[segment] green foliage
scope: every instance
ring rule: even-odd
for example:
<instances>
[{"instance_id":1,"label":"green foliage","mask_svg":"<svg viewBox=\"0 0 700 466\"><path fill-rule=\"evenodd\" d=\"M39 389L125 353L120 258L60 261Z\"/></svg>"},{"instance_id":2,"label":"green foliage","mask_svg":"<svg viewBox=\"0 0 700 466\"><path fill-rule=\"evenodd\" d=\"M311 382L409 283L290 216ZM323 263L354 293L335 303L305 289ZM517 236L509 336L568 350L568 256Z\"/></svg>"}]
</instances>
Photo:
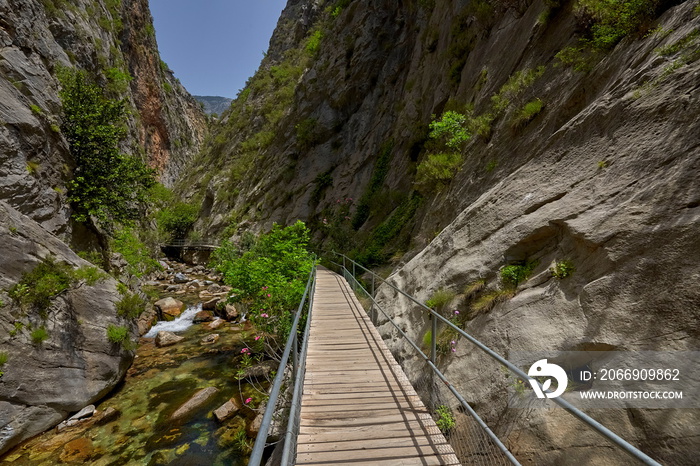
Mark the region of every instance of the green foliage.
<instances>
[{"instance_id":1,"label":"green foliage","mask_svg":"<svg viewBox=\"0 0 700 466\"><path fill-rule=\"evenodd\" d=\"M470 139L471 135L466 127L467 119L466 115L453 111L445 111L438 121L434 119L429 125L430 130L429 137L443 144L448 148L454 150L459 150L463 147L464 143Z\"/></svg>"},{"instance_id":2,"label":"green foliage","mask_svg":"<svg viewBox=\"0 0 700 466\"><path fill-rule=\"evenodd\" d=\"M306 42L305 46L305 50L308 55L312 57L315 57L320 49L321 42L323 37L323 34L321 30L315 30L309 37Z\"/></svg>"},{"instance_id":3,"label":"green foliage","mask_svg":"<svg viewBox=\"0 0 700 466\"><path fill-rule=\"evenodd\" d=\"M297 142L300 148L308 150L319 142L319 136L317 130L317 120L313 118L308 118L295 125Z\"/></svg>"},{"instance_id":4,"label":"green foliage","mask_svg":"<svg viewBox=\"0 0 700 466\"><path fill-rule=\"evenodd\" d=\"M527 279L538 264L538 261L526 261L519 264L510 265L503 267L500 271L501 280L506 286L514 288L521 282Z\"/></svg>"},{"instance_id":5,"label":"green foliage","mask_svg":"<svg viewBox=\"0 0 700 466\"><path fill-rule=\"evenodd\" d=\"M601 160L597 162L597 165L600 170L601 169L607 168L609 166L609 162L606 160Z\"/></svg>"},{"instance_id":6,"label":"green foliage","mask_svg":"<svg viewBox=\"0 0 700 466\"><path fill-rule=\"evenodd\" d=\"M319 174L315 179L314 182L314 188L310 196L310 203L315 204L319 203L325 190L333 185L333 178L331 174L332 170Z\"/></svg>"},{"instance_id":7,"label":"green foliage","mask_svg":"<svg viewBox=\"0 0 700 466\"><path fill-rule=\"evenodd\" d=\"M541 99L538 98L525 104L513 117L512 124L513 127L520 127L525 125L538 115L541 111L544 106L544 104Z\"/></svg>"},{"instance_id":8,"label":"green foliage","mask_svg":"<svg viewBox=\"0 0 700 466\"><path fill-rule=\"evenodd\" d=\"M697 39L700 38L700 29L697 28L692 31L678 40L673 43L663 47L656 49L657 53L662 56L668 56L673 55L691 46L694 46Z\"/></svg>"},{"instance_id":9,"label":"green foliage","mask_svg":"<svg viewBox=\"0 0 700 466\"><path fill-rule=\"evenodd\" d=\"M37 175L41 167L40 163L31 160L27 162L26 166L27 172L33 175Z\"/></svg>"},{"instance_id":10,"label":"green foliage","mask_svg":"<svg viewBox=\"0 0 700 466\"><path fill-rule=\"evenodd\" d=\"M115 231L110 245L112 250L122 255L128 264L127 271L129 274L140 277L159 268L158 262L152 258L148 248L138 237L133 229L125 227Z\"/></svg>"},{"instance_id":11,"label":"green foliage","mask_svg":"<svg viewBox=\"0 0 700 466\"><path fill-rule=\"evenodd\" d=\"M459 170L463 162L463 156L459 153L438 153L436 154L430 154L417 166L416 180L418 184L424 187L428 190L443 188L451 181Z\"/></svg>"},{"instance_id":12,"label":"green foliage","mask_svg":"<svg viewBox=\"0 0 700 466\"><path fill-rule=\"evenodd\" d=\"M426 332L423 336L422 342L422 346L425 350L425 348L430 348L432 343L432 330L428 329Z\"/></svg>"},{"instance_id":13,"label":"green foliage","mask_svg":"<svg viewBox=\"0 0 700 466\"><path fill-rule=\"evenodd\" d=\"M133 78L127 71L117 67L113 67L105 70L105 75L107 79L107 89L108 91L117 95L123 95L128 89L129 84Z\"/></svg>"},{"instance_id":14,"label":"green foliage","mask_svg":"<svg viewBox=\"0 0 700 466\"><path fill-rule=\"evenodd\" d=\"M32 342L36 345L38 345L42 343L48 339L49 337L48 331L43 327L41 327L32 331L30 335Z\"/></svg>"},{"instance_id":15,"label":"green foliage","mask_svg":"<svg viewBox=\"0 0 700 466\"><path fill-rule=\"evenodd\" d=\"M584 45L565 47L554 56L562 65L573 68L575 71L582 72L587 72L591 70L595 61L597 54L589 49Z\"/></svg>"},{"instance_id":16,"label":"green foliage","mask_svg":"<svg viewBox=\"0 0 700 466\"><path fill-rule=\"evenodd\" d=\"M94 286L98 281L103 280L107 278L107 274L102 271L96 267L92 266L82 266L77 269L73 270L71 274L73 279L77 281L83 281L89 286Z\"/></svg>"},{"instance_id":17,"label":"green foliage","mask_svg":"<svg viewBox=\"0 0 700 466\"><path fill-rule=\"evenodd\" d=\"M372 175L368 184L363 194L359 200L357 206L352 222L352 226L354 230L358 230L366 221L372 213L372 207L376 202L389 170L391 157L393 146L393 140L383 144L381 148L373 169Z\"/></svg>"},{"instance_id":18,"label":"green foliage","mask_svg":"<svg viewBox=\"0 0 700 466\"><path fill-rule=\"evenodd\" d=\"M624 37L630 34L639 32L642 26L654 17L659 0L619 0L615 1L605 0L580 0L577 6L576 14L583 19L582 23L590 25L589 32L591 37L590 44L595 48L604 50L612 48L616 44Z\"/></svg>"},{"instance_id":19,"label":"green foliage","mask_svg":"<svg viewBox=\"0 0 700 466\"><path fill-rule=\"evenodd\" d=\"M456 422L452 410L448 406L444 405L437 406L436 412L437 418L435 422L438 428L445 434L447 433L456 426Z\"/></svg>"},{"instance_id":20,"label":"green foliage","mask_svg":"<svg viewBox=\"0 0 700 466\"><path fill-rule=\"evenodd\" d=\"M179 238L185 238L189 230L198 218L199 210L199 206L194 203L193 204L178 201L173 203L168 207L163 208L156 214L157 223L160 230L174 239Z\"/></svg>"},{"instance_id":21,"label":"green foliage","mask_svg":"<svg viewBox=\"0 0 700 466\"><path fill-rule=\"evenodd\" d=\"M50 305L53 298L69 288L72 282L71 273L72 269L66 263L57 263L53 257L49 257L35 266L31 271L23 274L20 282L12 287L9 291L9 296L24 307L36 308L43 316Z\"/></svg>"},{"instance_id":22,"label":"green foliage","mask_svg":"<svg viewBox=\"0 0 700 466\"><path fill-rule=\"evenodd\" d=\"M557 261L551 269L552 275L557 278L562 279L569 277L575 270L573 262L569 260L565 260L561 261Z\"/></svg>"},{"instance_id":23,"label":"green foliage","mask_svg":"<svg viewBox=\"0 0 700 466\"><path fill-rule=\"evenodd\" d=\"M16 336L19 332L21 332L24 327L23 323L19 321L16 321L12 324L14 325L13 329L9 332L10 336L12 337Z\"/></svg>"},{"instance_id":24,"label":"green foliage","mask_svg":"<svg viewBox=\"0 0 700 466\"><path fill-rule=\"evenodd\" d=\"M69 183L69 199L74 208L74 218L80 222L92 222L92 218L105 227L110 227L113 221L120 222L141 217L139 205L144 203L147 190L154 184L153 171L147 168L138 158L120 153L119 143L125 134L125 102L106 98L101 88L90 79L85 71L62 69L58 74L62 87L59 94L63 104L63 118L62 131L68 141L76 166L73 178Z\"/></svg>"},{"instance_id":25,"label":"green foliage","mask_svg":"<svg viewBox=\"0 0 700 466\"><path fill-rule=\"evenodd\" d=\"M504 85L500 89L497 94L493 95L491 98L493 108L498 113L505 111L510 106L511 102L534 83L539 77L543 75L546 69L544 66L540 66L535 69L527 69L519 70L512 74Z\"/></svg>"},{"instance_id":26,"label":"green foliage","mask_svg":"<svg viewBox=\"0 0 700 466\"><path fill-rule=\"evenodd\" d=\"M137 294L126 293L119 302L116 303L117 315L129 319L134 319L139 317L145 309L145 301Z\"/></svg>"},{"instance_id":27,"label":"green foliage","mask_svg":"<svg viewBox=\"0 0 700 466\"><path fill-rule=\"evenodd\" d=\"M455 298L456 294L452 291L444 288L440 288L432 294L431 298L424 303L429 307L440 313L443 312L445 307Z\"/></svg>"},{"instance_id":28,"label":"green foliage","mask_svg":"<svg viewBox=\"0 0 700 466\"><path fill-rule=\"evenodd\" d=\"M510 299L515 295L515 291L511 288L507 288L505 289L499 289L488 291L477 298L471 303L470 307L472 311L472 317L480 313L487 312L497 305L499 303L504 302Z\"/></svg>"},{"instance_id":29,"label":"green foliage","mask_svg":"<svg viewBox=\"0 0 700 466\"><path fill-rule=\"evenodd\" d=\"M31 107L30 108L32 112L32 113L38 116L42 116L44 113L42 109L38 106L33 104L29 106Z\"/></svg>"},{"instance_id":30,"label":"green foliage","mask_svg":"<svg viewBox=\"0 0 700 466\"><path fill-rule=\"evenodd\" d=\"M130 339L129 335L129 331L127 327L109 324L106 331L108 340L113 343L117 344L121 344L122 348L129 350L133 349L133 345Z\"/></svg>"},{"instance_id":31,"label":"green foliage","mask_svg":"<svg viewBox=\"0 0 700 466\"><path fill-rule=\"evenodd\" d=\"M2 366L7 363L8 359L8 353L3 351L1 352L0 353L0 366Z\"/></svg>"},{"instance_id":32,"label":"green foliage","mask_svg":"<svg viewBox=\"0 0 700 466\"><path fill-rule=\"evenodd\" d=\"M261 330L285 338L290 330L294 312L300 301L303 294L307 278L313 264L313 259L307 248L309 240L309 231L303 222L299 221L293 225L283 228L275 223L270 232L260 236L250 250L239 256L237 247L229 243L225 243L214 254L213 263L216 268L223 273L225 283L233 287L232 301L247 306L249 319Z\"/></svg>"}]
</instances>

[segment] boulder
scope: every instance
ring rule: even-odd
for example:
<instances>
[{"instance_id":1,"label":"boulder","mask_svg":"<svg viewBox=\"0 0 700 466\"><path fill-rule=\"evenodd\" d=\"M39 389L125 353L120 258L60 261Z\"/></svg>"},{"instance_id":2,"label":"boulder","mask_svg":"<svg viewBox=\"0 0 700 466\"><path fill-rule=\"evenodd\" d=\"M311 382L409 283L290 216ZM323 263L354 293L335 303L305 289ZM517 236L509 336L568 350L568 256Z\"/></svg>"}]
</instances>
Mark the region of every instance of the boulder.
<instances>
[{"instance_id":1,"label":"boulder","mask_svg":"<svg viewBox=\"0 0 700 466\"><path fill-rule=\"evenodd\" d=\"M190 281L187 277L187 276L182 273L179 272L174 275L173 281L177 284L184 284Z\"/></svg>"},{"instance_id":2,"label":"boulder","mask_svg":"<svg viewBox=\"0 0 700 466\"><path fill-rule=\"evenodd\" d=\"M233 304L226 304L224 308L219 311L219 315L225 319L229 321L235 321L239 316L239 312Z\"/></svg>"},{"instance_id":3,"label":"boulder","mask_svg":"<svg viewBox=\"0 0 700 466\"><path fill-rule=\"evenodd\" d=\"M205 345L209 344L213 344L217 342L219 340L220 336L219 334L210 334L201 339L200 344Z\"/></svg>"},{"instance_id":4,"label":"boulder","mask_svg":"<svg viewBox=\"0 0 700 466\"><path fill-rule=\"evenodd\" d=\"M194 317L193 319L193 323L211 322L214 318L214 316L213 312L205 310L201 311L199 311Z\"/></svg>"},{"instance_id":5,"label":"boulder","mask_svg":"<svg viewBox=\"0 0 700 466\"><path fill-rule=\"evenodd\" d=\"M208 387L198 391L186 402L175 411L171 417L172 420L178 419L186 416L199 408L207 402L218 390L216 387Z\"/></svg>"},{"instance_id":6,"label":"boulder","mask_svg":"<svg viewBox=\"0 0 700 466\"><path fill-rule=\"evenodd\" d=\"M219 298L217 297L213 297L215 298L210 299L207 301L202 303L202 309L205 310L215 310L216 308L217 303L219 302Z\"/></svg>"},{"instance_id":7,"label":"boulder","mask_svg":"<svg viewBox=\"0 0 700 466\"><path fill-rule=\"evenodd\" d=\"M216 317L213 321L207 324L206 327L207 328L211 330L214 330L220 327L226 322L225 320L220 318L221 317Z\"/></svg>"},{"instance_id":8,"label":"boulder","mask_svg":"<svg viewBox=\"0 0 700 466\"><path fill-rule=\"evenodd\" d=\"M155 345L158 347L164 347L174 345L185 339L185 338L177 335L171 332L164 331L160 331L157 335L155 341Z\"/></svg>"},{"instance_id":9,"label":"boulder","mask_svg":"<svg viewBox=\"0 0 700 466\"><path fill-rule=\"evenodd\" d=\"M61 423L56 427L59 432L68 427L71 427L78 424L81 421L87 418L92 417L96 410L95 405L88 405L77 413Z\"/></svg>"},{"instance_id":10,"label":"boulder","mask_svg":"<svg viewBox=\"0 0 700 466\"><path fill-rule=\"evenodd\" d=\"M146 334L150 329L156 323L158 319L158 313L154 307L150 307L140 315L137 321L138 330L139 336Z\"/></svg>"},{"instance_id":11,"label":"boulder","mask_svg":"<svg viewBox=\"0 0 700 466\"><path fill-rule=\"evenodd\" d=\"M175 299L171 297L167 297L157 301L154 305L158 313L159 320L165 320L170 321L179 316L183 311L185 306L183 302Z\"/></svg>"},{"instance_id":12,"label":"boulder","mask_svg":"<svg viewBox=\"0 0 700 466\"><path fill-rule=\"evenodd\" d=\"M239 399L235 398L231 398L225 403L213 412L215 418L220 422L222 422L236 414L243 406Z\"/></svg>"}]
</instances>

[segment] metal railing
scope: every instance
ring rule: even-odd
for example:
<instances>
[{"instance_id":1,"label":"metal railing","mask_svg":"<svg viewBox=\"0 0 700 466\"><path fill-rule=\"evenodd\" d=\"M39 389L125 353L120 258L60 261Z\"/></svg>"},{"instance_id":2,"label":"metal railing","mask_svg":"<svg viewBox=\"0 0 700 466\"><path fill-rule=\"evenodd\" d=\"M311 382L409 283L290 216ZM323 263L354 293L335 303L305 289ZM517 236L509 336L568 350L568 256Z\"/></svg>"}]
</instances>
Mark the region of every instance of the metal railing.
<instances>
[{"instance_id":1,"label":"metal railing","mask_svg":"<svg viewBox=\"0 0 700 466\"><path fill-rule=\"evenodd\" d=\"M292 379L294 383L294 389L284 439L281 465L293 464L296 446L296 437L299 427L298 423L301 404L301 399L306 363L306 354L316 280L316 264L314 264L308 278L305 290L295 316L275 378L269 393L269 397L258 434L248 463L251 466L258 466L262 462L264 450L268 443L269 432L275 412L283 407L277 406L283 384L285 380L285 375L290 356L292 357ZM308 310L306 324L302 338L301 352L299 350L299 337L297 331L308 298Z\"/></svg>"},{"instance_id":2,"label":"metal railing","mask_svg":"<svg viewBox=\"0 0 700 466\"><path fill-rule=\"evenodd\" d=\"M455 396L464 410L469 413L493 443L506 457L513 464L520 464L498 437L491 430L437 367L437 325L440 321L466 339L490 357L506 368L522 380L534 382L542 388L542 384L478 340L426 305L383 278L344 255L333 252L337 257L342 258L342 263L330 262L341 268L344 277L357 293L359 291L370 299L372 304L369 311L373 322L377 326L377 319L371 315L375 308L385 316L388 321L419 355L447 388L451 394ZM386 285L430 313L431 324L430 355L426 355L406 334L380 306L375 299L375 293L378 286L377 279L380 285ZM622 450L643 463L649 465L660 466L660 464L604 426L560 397L546 399L557 404ZM358 268L371 276L371 291L366 290L356 278ZM347 266L348 262L352 265L352 271ZM457 451L457 446L453 445Z\"/></svg>"},{"instance_id":3,"label":"metal railing","mask_svg":"<svg viewBox=\"0 0 700 466\"><path fill-rule=\"evenodd\" d=\"M218 241L213 239L209 240L190 241L183 239L177 239L166 242L160 246L162 247L182 248L203 249L215 249L219 248Z\"/></svg>"}]
</instances>

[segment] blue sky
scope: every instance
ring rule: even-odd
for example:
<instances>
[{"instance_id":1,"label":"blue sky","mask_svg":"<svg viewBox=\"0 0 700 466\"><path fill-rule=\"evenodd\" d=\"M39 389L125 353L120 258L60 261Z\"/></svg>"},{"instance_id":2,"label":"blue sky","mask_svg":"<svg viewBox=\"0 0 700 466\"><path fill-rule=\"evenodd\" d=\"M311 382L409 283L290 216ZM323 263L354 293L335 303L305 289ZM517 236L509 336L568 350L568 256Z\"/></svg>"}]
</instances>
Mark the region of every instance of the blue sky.
<instances>
[{"instance_id":1,"label":"blue sky","mask_svg":"<svg viewBox=\"0 0 700 466\"><path fill-rule=\"evenodd\" d=\"M286 4L285 0L150 0L150 5L161 56L192 95L219 95L233 98L258 67L281 12Z\"/></svg>"}]
</instances>

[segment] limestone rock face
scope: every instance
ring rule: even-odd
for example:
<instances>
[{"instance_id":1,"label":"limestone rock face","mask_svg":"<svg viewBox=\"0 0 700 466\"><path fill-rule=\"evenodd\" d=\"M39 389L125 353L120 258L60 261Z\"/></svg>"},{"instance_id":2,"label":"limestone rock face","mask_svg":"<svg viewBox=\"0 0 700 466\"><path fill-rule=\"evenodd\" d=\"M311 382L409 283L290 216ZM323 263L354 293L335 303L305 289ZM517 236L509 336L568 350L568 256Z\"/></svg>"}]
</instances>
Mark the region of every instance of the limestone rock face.
<instances>
[{"instance_id":1,"label":"limestone rock face","mask_svg":"<svg viewBox=\"0 0 700 466\"><path fill-rule=\"evenodd\" d=\"M121 299L114 280L108 277L92 286L80 282L52 299L44 318L34 309L22 309L6 292L22 279L22 274L30 271L45 258L52 257L57 262L65 263L75 268L92 265L79 257L64 243L30 218L19 213L4 202L0 202L0 244L4 245L0 259L0 321L0 351L8 353L8 361L3 367L4 374L0 380L0 453L22 440L38 433L60 422L71 412L75 412L100 399L120 381L133 359L133 354L107 340L107 326L112 325L134 327L117 316L115 303ZM43 326L49 337L41 343L33 343L30 327L35 330Z\"/></svg>"}]
</instances>

